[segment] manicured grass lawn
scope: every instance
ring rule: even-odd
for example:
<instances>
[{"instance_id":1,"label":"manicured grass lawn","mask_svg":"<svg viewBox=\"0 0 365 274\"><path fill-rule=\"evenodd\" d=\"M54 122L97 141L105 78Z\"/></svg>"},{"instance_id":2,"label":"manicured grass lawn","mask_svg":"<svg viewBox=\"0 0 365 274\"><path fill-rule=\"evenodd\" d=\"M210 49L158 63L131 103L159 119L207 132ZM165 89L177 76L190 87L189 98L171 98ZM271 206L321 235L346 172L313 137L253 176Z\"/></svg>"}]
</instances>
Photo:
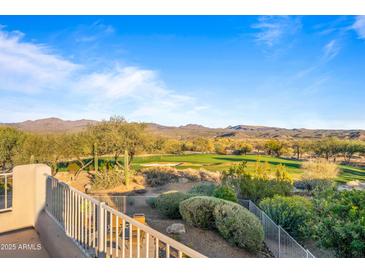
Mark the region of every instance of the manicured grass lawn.
<instances>
[{"instance_id":1,"label":"manicured grass lawn","mask_svg":"<svg viewBox=\"0 0 365 274\"><path fill-rule=\"evenodd\" d=\"M170 155L148 156L136 156L134 159L132 164L133 168L137 170L143 167L142 164L155 163L177 163L181 164L175 167L179 169L191 168L198 169L203 168L212 171L221 171L226 170L231 166L239 163L242 161L247 161L247 167L249 171L254 169L255 162L260 161L269 163L271 168L271 172L275 172L275 166L282 164L286 167L289 172L293 175L294 179L299 179L302 173L300 167L301 165L301 161L285 159L262 155L229 155L207 154L188 154L186 155ZM337 179L338 182L345 182L353 180L358 180L365 181L365 169L357 168L351 166L339 165L340 173ZM63 165L60 170L66 170L66 165ZM104 157L103 159L111 160L111 158ZM122 157L119 161L123 161Z\"/></svg>"},{"instance_id":2,"label":"manicured grass lawn","mask_svg":"<svg viewBox=\"0 0 365 274\"><path fill-rule=\"evenodd\" d=\"M295 179L299 179L302 172L300 168L301 164L301 161L284 159L262 155L228 155L206 154L191 154L189 155L171 155L136 157L133 162L133 166L137 169L141 168L141 164L152 163L183 163L176 167L180 169L187 168L202 168L213 171L222 171L228 169L229 167L242 161L247 161L247 166L249 170L253 169L256 161L268 162L274 173L275 169L275 165L283 164ZM337 182L345 182L353 180L365 180L365 169L362 169L349 166L339 165L340 173Z\"/></svg>"}]
</instances>

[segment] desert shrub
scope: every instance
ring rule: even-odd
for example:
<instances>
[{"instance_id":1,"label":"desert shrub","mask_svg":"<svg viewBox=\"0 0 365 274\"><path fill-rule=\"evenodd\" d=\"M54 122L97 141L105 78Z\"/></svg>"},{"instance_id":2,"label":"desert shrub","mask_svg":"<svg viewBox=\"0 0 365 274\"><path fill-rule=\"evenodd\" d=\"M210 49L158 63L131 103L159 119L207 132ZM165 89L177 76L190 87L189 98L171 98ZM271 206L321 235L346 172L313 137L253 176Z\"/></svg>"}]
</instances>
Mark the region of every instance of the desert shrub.
<instances>
[{"instance_id":1,"label":"desert shrub","mask_svg":"<svg viewBox=\"0 0 365 274\"><path fill-rule=\"evenodd\" d=\"M110 170L105 169L101 171L95 173L92 178L91 181L92 188L97 190L100 189L107 189L115 187L121 184L124 184L125 180L124 176L124 172L123 170L118 168L113 168L115 169L108 169Z\"/></svg>"},{"instance_id":2,"label":"desert shrub","mask_svg":"<svg viewBox=\"0 0 365 274\"><path fill-rule=\"evenodd\" d=\"M239 247L247 249L254 252L260 250L262 246L264 237L263 227L257 217L239 204L228 202L227 202L216 205L214 210L213 215L215 221L215 225L219 232L226 240Z\"/></svg>"},{"instance_id":3,"label":"desert shrub","mask_svg":"<svg viewBox=\"0 0 365 274\"><path fill-rule=\"evenodd\" d=\"M213 196L217 198L234 202L237 202L237 196L235 191L230 187L225 185L221 185L214 190Z\"/></svg>"},{"instance_id":4,"label":"desert shrub","mask_svg":"<svg viewBox=\"0 0 365 274\"><path fill-rule=\"evenodd\" d=\"M195 169L187 168L189 169L180 170L176 170L177 174L179 178L185 178L192 182L197 182L201 180L200 173L200 171Z\"/></svg>"},{"instance_id":5,"label":"desert shrub","mask_svg":"<svg viewBox=\"0 0 365 274\"><path fill-rule=\"evenodd\" d=\"M336 179L337 176L339 171L338 168L337 164L328 161L324 159L318 159L314 160L308 161L302 164L302 168L303 172L302 179L308 181L313 180L330 181Z\"/></svg>"},{"instance_id":6,"label":"desert shrub","mask_svg":"<svg viewBox=\"0 0 365 274\"><path fill-rule=\"evenodd\" d=\"M256 163L254 172L248 172L246 168L248 163L243 162L238 165L233 166L227 171L223 173L223 182L235 189L236 191L242 198L249 199L256 202L268 197L272 197L275 195L280 195L285 196L290 195L293 189L293 182L291 178L287 176L285 168L282 166L278 166L274 177L272 178L269 173L270 170L267 163Z\"/></svg>"},{"instance_id":7,"label":"desert shrub","mask_svg":"<svg viewBox=\"0 0 365 274\"><path fill-rule=\"evenodd\" d=\"M73 163L69 163L67 167L67 171L74 176L75 176L78 171L79 171L80 167L76 162L71 162Z\"/></svg>"},{"instance_id":8,"label":"desert shrub","mask_svg":"<svg viewBox=\"0 0 365 274\"><path fill-rule=\"evenodd\" d=\"M316 192L313 200L315 213L315 220L313 223L313 231L315 238L322 247L334 250L337 257L365 257L365 192L360 190L342 191L327 190Z\"/></svg>"},{"instance_id":9,"label":"desert shrub","mask_svg":"<svg viewBox=\"0 0 365 274\"><path fill-rule=\"evenodd\" d=\"M153 187L155 186L159 186L164 185L170 183L177 182L177 181L179 177L176 169L168 167L155 167L151 168L143 169L142 172L145 177L148 184Z\"/></svg>"},{"instance_id":10,"label":"desert shrub","mask_svg":"<svg viewBox=\"0 0 365 274\"><path fill-rule=\"evenodd\" d=\"M149 197L146 199L146 203L152 208L156 208L156 203L157 197Z\"/></svg>"},{"instance_id":11,"label":"desert shrub","mask_svg":"<svg viewBox=\"0 0 365 274\"><path fill-rule=\"evenodd\" d=\"M213 215L213 213L215 206L221 203L223 203L226 201L213 197L200 196L196 196L183 201L180 204L180 213L182 217L188 224L201 228L206 229L210 229L215 227L215 221Z\"/></svg>"},{"instance_id":12,"label":"desert shrub","mask_svg":"<svg viewBox=\"0 0 365 274\"><path fill-rule=\"evenodd\" d=\"M158 211L163 215L169 218L173 219L177 219L181 218L179 207L180 202L181 202L191 197L190 196L190 195L180 192L168 192L160 195L156 198L155 205Z\"/></svg>"},{"instance_id":13,"label":"desert shrub","mask_svg":"<svg viewBox=\"0 0 365 274\"><path fill-rule=\"evenodd\" d=\"M219 172L212 172L204 170L187 169L181 170L177 170L176 168L166 167L152 167L141 170L146 179L147 183L151 186L159 186L164 185L170 183L176 183L180 181L178 180L183 178L191 182L205 181L214 182L219 182L220 178Z\"/></svg>"},{"instance_id":14,"label":"desert shrub","mask_svg":"<svg viewBox=\"0 0 365 274\"><path fill-rule=\"evenodd\" d=\"M275 196L272 198L267 198L261 201L259 205L264 212L276 223L284 228L289 234L298 239L306 239L309 235L309 231L310 221L313 216L312 205L310 200L304 197L297 196L287 197L279 196Z\"/></svg>"},{"instance_id":15,"label":"desert shrub","mask_svg":"<svg viewBox=\"0 0 365 274\"><path fill-rule=\"evenodd\" d=\"M202 169L200 169L199 172L200 177L200 181L204 181L211 182L219 183L221 179L221 175L220 172L214 172Z\"/></svg>"},{"instance_id":16,"label":"desert shrub","mask_svg":"<svg viewBox=\"0 0 365 274\"><path fill-rule=\"evenodd\" d=\"M260 201L265 198L270 198L276 195L287 196L291 194L293 188L292 184L286 181L280 181L269 179L268 180L262 179L258 179L247 176L248 177L243 177L235 180L234 184L238 185L239 190L240 194L243 198L252 200L252 201L256 202Z\"/></svg>"},{"instance_id":17,"label":"desert shrub","mask_svg":"<svg viewBox=\"0 0 365 274\"><path fill-rule=\"evenodd\" d=\"M201 182L203 183L199 183L193 186L188 192L189 193L193 195L204 196L213 196L216 186L214 183L206 182Z\"/></svg>"},{"instance_id":18,"label":"desert shrub","mask_svg":"<svg viewBox=\"0 0 365 274\"><path fill-rule=\"evenodd\" d=\"M308 180L301 180L294 183L294 186L299 189L306 190L310 192L315 190L316 189L325 189L332 188L336 186L336 182L330 180L320 179L310 179L312 180L306 179Z\"/></svg>"}]
</instances>

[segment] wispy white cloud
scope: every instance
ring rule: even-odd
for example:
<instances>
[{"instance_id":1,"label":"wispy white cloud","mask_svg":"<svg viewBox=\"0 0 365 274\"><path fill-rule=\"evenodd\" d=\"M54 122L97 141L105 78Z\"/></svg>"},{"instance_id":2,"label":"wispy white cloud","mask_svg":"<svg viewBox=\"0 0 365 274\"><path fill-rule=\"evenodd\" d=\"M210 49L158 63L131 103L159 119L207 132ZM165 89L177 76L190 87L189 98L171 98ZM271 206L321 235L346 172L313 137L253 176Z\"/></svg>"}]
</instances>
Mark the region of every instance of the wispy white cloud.
<instances>
[{"instance_id":1,"label":"wispy white cloud","mask_svg":"<svg viewBox=\"0 0 365 274\"><path fill-rule=\"evenodd\" d=\"M100 118L100 113L119 114L115 111L125 111L128 107L133 106L133 110L129 112L130 116L142 120L152 117L157 120L162 120L167 117L174 123L182 123L189 110L195 113L202 110L194 98L167 87L157 71L134 66L126 66L117 61L109 68L90 71L90 67L75 63L55 53L45 45L28 42L24 41L24 34L17 32L10 32L0 29L0 92L11 96L24 95L38 96L42 100L46 100L42 95L47 95L47 105L45 112L60 103L55 101L49 101L49 99L67 96L72 104L62 105L63 116L70 118L75 112L75 108L88 113L94 113L91 118ZM23 111L18 108L17 114L22 117L26 116L19 113ZM23 109L24 114L29 111L29 107ZM8 117L0 115L0 120ZM43 112L40 107L39 113Z\"/></svg>"},{"instance_id":2,"label":"wispy white cloud","mask_svg":"<svg viewBox=\"0 0 365 274\"><path fill-rule=\"evenodd\" d=\"M335 39L334 39L330 41L323 47L323 55L322 57L324 62L327 62L331 60L337 56L340 51L341 48L339 42Z\"/></svg>"},{"instance_id":3,"label":"wispy white cloud","mask_svg":"<svg viewBox=\"0 0 365 274\"><path fill-rule=\"evenodd\" d=\"M0 73L1 89L11 91L31 93L59 88L61 84L80 68L80 66L69 61L54 53L45 45L31 43L22 41L24 34L18 31L8 32L0 29Z\"/></svg>"},{"instance_id":4,"label":"wispy white cloud","mask_svg":"<svg viewBox=\"0 0 365 274\"><path fill-rule=\"evenodd\" d=\"M357 16L355 17L355 21L351 28L355 30L357 33L359 38L361 39L365 39L365 16L361 15L363 16Z\"/></svg>"},{"instance_id":5,"label":"wispy white cloud","mask_svg":"<svg viewBox=\"0 0 365 274\"><path fill-rule=\"evenodd\" d=\"M287 16L260 16L257 23L250 26L254 29L257 29L257 33L255 34L255 38L258 43L262 43L267 46L271 47L279 43L285 36L295 34L301 27L301 23L298 17L295 18Z\"/></svg>"},{"instance_id":6,"label":"wispy white cloud","mask_svg":"<svg viewBox=\"0 0 365 274\"><path fill-rule=\"evenodd\" d=\"M72 34L73 40L79 43L85 43L94 42L97 40L102 39L106 37L115 33L115 30L113 26L105 24L101 21L100 20L96 21L90 25L82 25L78 26L74 32Z\"/></svg>"}]
</instances>

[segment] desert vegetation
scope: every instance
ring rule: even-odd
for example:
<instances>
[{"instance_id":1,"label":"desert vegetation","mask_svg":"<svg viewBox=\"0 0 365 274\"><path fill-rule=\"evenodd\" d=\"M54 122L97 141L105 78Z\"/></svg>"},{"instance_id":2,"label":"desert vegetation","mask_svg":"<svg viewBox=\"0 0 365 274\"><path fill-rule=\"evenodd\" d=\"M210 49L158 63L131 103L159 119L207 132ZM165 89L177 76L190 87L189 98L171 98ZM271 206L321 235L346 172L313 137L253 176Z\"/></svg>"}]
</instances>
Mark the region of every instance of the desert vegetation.
<instances>
[{"instance_id":1,"label":"desert vegetation","mask_svg":"<svg viewBox=\"0 0 365 274\"><path fill-rule=\"evenodd\" d=\"M114 189L123 185L125 192L134 190L130 183L138 182L141 188L164 188L171 184L192 186L186 191L164 193L156 198L149 199L148 204L166 218L182 220L188 224L196 227L215 231L233 245L255 252L261 250L263 238L262 228L257 218L239 204L240 199L248 199L258 204L263 211L303 244L310 240L316 242L320 247L332 250L337 256L350 257L358 257L365 256L364 233L364 191L356 190L339 191L336 185L350 182L353 186L365 180L364 160L365 146L363 141L356 139L330 137L318 138L239 138L228 136L202 136L187 138L174 138L153 134L146 130L146 125L142 123L130 123L120 117L113 117L109 120L90 125L84 131L69 133L34 133L26 132L9 127L0 127L0 170L9 171L17 164L40 163L48 164L52 169L52 173L65 172L70 175L71 183L77 182L81 174L88 174L88 190L94 191Z\"/></svg>"}]
</instances>

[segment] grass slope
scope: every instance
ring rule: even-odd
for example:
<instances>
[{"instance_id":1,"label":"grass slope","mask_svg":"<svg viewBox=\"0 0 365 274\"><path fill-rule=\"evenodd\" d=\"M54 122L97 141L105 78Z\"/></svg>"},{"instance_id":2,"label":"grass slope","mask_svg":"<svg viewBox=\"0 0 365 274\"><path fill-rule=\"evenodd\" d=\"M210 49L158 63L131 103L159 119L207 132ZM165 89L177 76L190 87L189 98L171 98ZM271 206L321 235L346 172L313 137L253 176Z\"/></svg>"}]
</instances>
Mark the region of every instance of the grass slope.
<instances>
[{"instance_id":1,"label":"grass slope","mask_svg":"<svg viewBox=\"0 0 365 274\"><path fill-rule=\"evenodd\" d=\"M137 170L143 167L143 164L156 163L179 163L179 165L175 167L179 169L191 168L198 169L203 168L212 171L221 171L226 170L231 166L239 163L242 161L247 161L247 166L248 170L253 170L257 161L266 162L270 164L271 170L273 173L275 170L275 166L281 164L285 166L290 174L296 179L299 179L302 173L301 166L302 161L279 158L263 155L229 155L207 154L187 154L185 155L169 155L147 156L136 156L134 159L132 164L133 168ZM342 183L353 180L358 180L365 181L365 169L343 165L339 165L340 173L337 179L337 181ZM61 163L59 166L61 171L65 171L68 163ZM112 158L106 157L101 157L100 161L103 159L112 160ZM121 162L124 159L120 159Z\"/></svg>"},{"instance_id":2,"label":"grass slope","mask_svg":"<svg viewBox=\"0 0 365 274\"><path fill-rule=\"evenodd\" d=\"M202 168L213 171L220 171L228 169L229 167L242 161L247 161L249 170L253 169L256 161L268 162L274 172L275 166L280 164L284 165L294 178L299 178L302 172L300 168L302 161L285 159L262 155L228 155L206 154L192 154L190 155L173 155L151 156L142 156L136 157L133 163L134 168L139 169L142 164L153 163L183 163L176 167L181 169L186 168ZM337 180L340 182L345 182L353 180L365 180L365 169L356 168L351 166L339 165L340 173Z\"/></svg>"}]
</instances>

